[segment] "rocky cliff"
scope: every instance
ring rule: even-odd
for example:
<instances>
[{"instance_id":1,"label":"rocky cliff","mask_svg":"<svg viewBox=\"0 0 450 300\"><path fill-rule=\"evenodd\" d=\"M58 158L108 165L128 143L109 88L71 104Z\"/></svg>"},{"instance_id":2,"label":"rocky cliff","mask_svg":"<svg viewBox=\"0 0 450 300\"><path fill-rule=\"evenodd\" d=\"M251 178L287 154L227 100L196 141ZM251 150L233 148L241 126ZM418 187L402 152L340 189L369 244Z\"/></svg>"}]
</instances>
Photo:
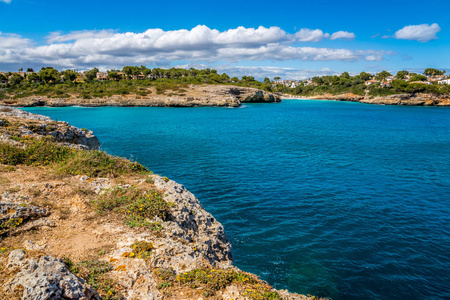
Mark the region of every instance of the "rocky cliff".
<instances>
[{"instance_id":1,"label":"rocky cliff","mask_svg":"<svg viewBox=\"0 0 450 300\"><path fill-rule=\"evenodd\" d=\"M3 129L0 138L2 140L9 140L13 136L28 136L32 138L37 138L43 136L51 136L58 142L67 144L72 146L75 145L81 149L98 149L100 145L98 139L94 136L92 131L86 129L82 129L72 126L67 122L55 121L48 117L29 113L22 110L14 109L0 105L0 125Z\"/></svg>"},{"instance_id":2,"label":"rocky cliff","mask_svg":"<svg viewBox=\"0 0 450 300\"><path fill-rule=\"evenodd\" d=\"M49 106L53 107L70 106L85 106L89 107L106 106L147 106L180 107L215 106L237 107L244 103L277 102L281 102L281 98L271 93L253 88L242 87L223 85L191 85L182 91L175 91L162 94L157 94L154 89L148 96L130 95L118 95L110 97L86 99L80 98L74 94L68 98L50 98L43 96L32 96L23 98L3 100L2 104L10 106L24 107L33 106Z\"/></svg>"},{"instance_id":3,"label":"rocky cliff","mask_svg":"<svg viewBox=\"0 0 450 300\"><path fill-rule=\"evenodd\" d=\"M337 95L327 94L315 95L306 97L302 96L283 95L287 98L309 99L326 100L346 101L366 103L368 104L389 105L423 106L450 106L450 95L443 95L439 96L435 95L422 93L410 94L400 94L385 96L378 96L374 97L369 95L363 96L357 95L350 93Z\"/></svg>"},{"instance_id":4,"label":"rocky cliff","mask_svg":"<svg viewBox=\"0 0 450 300\"><path fill-rule=\"evenodd\" d=\"M137 163L107 155L103 152L82 148L98 148L98 142L89 131L77 129L64 122L56 122L48 118L3 107L0 111L0 132L2 136L0 143L0 293L4 299L131 299L135 300L164 299L319 299L274 289L255 275L241 271L233 265L233 257L230 243L222 225L202 207L198 199L183 186L165 177L155 175Z\"/></svg>"}]
</instances>

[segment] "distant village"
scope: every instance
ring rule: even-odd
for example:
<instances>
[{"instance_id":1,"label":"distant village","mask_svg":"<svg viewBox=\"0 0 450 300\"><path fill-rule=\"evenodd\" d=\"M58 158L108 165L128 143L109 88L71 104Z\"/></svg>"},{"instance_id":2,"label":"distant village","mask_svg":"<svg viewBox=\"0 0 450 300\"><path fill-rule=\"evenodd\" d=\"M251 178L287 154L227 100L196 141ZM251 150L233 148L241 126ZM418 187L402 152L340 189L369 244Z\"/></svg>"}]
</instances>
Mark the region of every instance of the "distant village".
<instances>
[{"instance_id":1,"label":"distant village","mask_svg":"<svg viewBox=\"0 0 450 300\"><path fill-rule=\"evenodd\" d=\"M418 83L429 85L436 84L445 84L450 85L450 75L424 75L426 78L426 80L420 81L410 81L411 78L417 74L409 74L404 76L401 80L407 81L411 84ZM304 80L276 80L275 83L283 85L289 88L295 88L298 86L319 86L313 79L306 79ZM365 85L367 86L390 87L393 80L398 79L396 76L389 76L381 80L376 79L376 74L370 79L365 81Z\"/></svg>"}]
</instances>

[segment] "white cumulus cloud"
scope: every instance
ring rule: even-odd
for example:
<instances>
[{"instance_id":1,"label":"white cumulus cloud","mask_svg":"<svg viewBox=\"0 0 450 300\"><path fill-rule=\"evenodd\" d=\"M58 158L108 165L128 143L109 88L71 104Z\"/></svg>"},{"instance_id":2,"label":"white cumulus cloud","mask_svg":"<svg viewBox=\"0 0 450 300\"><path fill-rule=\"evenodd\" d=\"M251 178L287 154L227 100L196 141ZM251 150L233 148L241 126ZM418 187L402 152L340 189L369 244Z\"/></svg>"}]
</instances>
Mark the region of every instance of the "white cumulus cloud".
<instances>
[{"instance_id":1,"label":"white cumulus cloud","mask_svg":"<svg viewBox=\"0 0 450 300\"><path fill-rule=\"evenodd\" d=\"M11 3L11 0L0 0L0 2L4 2L8 4Z\"/></svg>"},{"instance_id":2,"label":"white cumulus cloud","mask_svg":"<svg viewBox=\"0 0 450 300\"><path fill-rule=\"evenodd\" d=\"M313 30L305 28L302 29L296 33L294 35L297 40L301 42L317 42L322 40L325 38L329 37L329 33L324 33L322 30L318 29Z\"/></svg>"},{"instance_id":3,"label":"white cumulus cloud","mask_svg":"<svg viewBox=\"0 0 450 300\"><path fill-rule=\"evenodd\" d=\"M339 31L334 33L330 36L330 40L334 40L338 39L345 40L354 40L356 37L357 36L353 33L345 31Z\"/></svg>"},{"instance_id":4,"label":"white cumulus cloud","mask_svg":"<svg viewBox=\"0 0 450 300\"><path fill-rule=\"evenodd\" d=\"M119 33L113 30L92 30L76 31L65 34L58 32L50 33L47 39L47 44L35 46L32 40L13 34L0 34L0 67L21 63L29 63L74 68L86 68L95 66L114 67L120 67L126 65L168 65L181 62L204 63L252 61L279 61L292 60L315 61L352 61L365 60L369 61L380 60L390 52L367 50L361 51L357 50L298 46L297 42L315 42L331 36L321 30L302 29L292 35L278 27L265 27L251 28L239 27L223 31L215 30L203 25L198 25L190 30L184 29L168 31L157 28L138 33L132 32ZM335 38L349 38L355 35L341 30L333 34Z\"/></svg>"},{"instance_id":5,"label":"white cumulus cloud","mask_svg":"<svg viewBox=\"0 0 450 300\"><path fill-rule=\"evenodd\" d=\"M437 39L436 34L441 31L440 26L436 23L430 24L413 25L407 26L395 32L394 36L396 39L413 40L418 41L423 43L432 40Z\"/></svg>"},{"instance_id":6,"label":"white cumulus cloud","mask_svg":"<svg viewBox=\"0 0 450 300\"><path fill-rule=\"evenodd\" d=\"M32 43L31 40L24 38L19 35L15 34L11 34L5 33L0 32L0 50L11 49L15 49L19 47L22 47L31 46Z\"/></svg>"}]
</instances>

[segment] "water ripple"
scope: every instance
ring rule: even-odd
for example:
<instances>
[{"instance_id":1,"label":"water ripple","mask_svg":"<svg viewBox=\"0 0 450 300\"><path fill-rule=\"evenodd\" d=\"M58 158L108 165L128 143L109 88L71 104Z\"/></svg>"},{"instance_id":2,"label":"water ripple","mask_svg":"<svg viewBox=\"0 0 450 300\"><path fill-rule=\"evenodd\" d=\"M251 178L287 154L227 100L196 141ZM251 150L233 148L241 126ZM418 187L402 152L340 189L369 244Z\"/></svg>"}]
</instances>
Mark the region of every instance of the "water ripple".
<instances>
[{"instance_id":1,"label":"water ripple","mask_svg":"<svg viewBox=\"0 0 450 300\"><path fill-rule=\"evenodd\" d=\"M29 110L68 121L77 126L93 129L101 140L103 149L117 155L134 158L152 169L182 183L200 199L204 207L223 223L233 245L237 266L247 271L256 273L276 287L338 299L450 299L450 108L378 106L320 101L286 101L280 104L247 104L244 109L199 108L186 109L152 108L33 108Z\"/></svg>"}]
</instances>

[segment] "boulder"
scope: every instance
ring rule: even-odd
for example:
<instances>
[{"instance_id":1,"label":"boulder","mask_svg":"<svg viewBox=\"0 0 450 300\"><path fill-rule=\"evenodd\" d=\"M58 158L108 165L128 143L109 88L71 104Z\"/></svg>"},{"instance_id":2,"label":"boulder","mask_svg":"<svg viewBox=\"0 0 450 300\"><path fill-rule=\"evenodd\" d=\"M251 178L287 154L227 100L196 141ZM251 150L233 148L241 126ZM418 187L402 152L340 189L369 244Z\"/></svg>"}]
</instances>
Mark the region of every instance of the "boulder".
<instances>
[{"instance_id":1,"label":"boulder","mask_svg":"<svg viewBox=\"0 0 450 300\"><path fill-rule=\"evenodd\" d=\"M97 292L88 286L84 280L78 277L69 271L67 267L61 259L56 258L49 256L44 256L37 259L27 259L24 250L18 249L11 252L8 258L7 268L19 270L12 280L4 284L6 289L13 290L20 287L23 288L22 300L55 300L59 299L96 300L102 299Z\"/></svg>"}]
</instances>

